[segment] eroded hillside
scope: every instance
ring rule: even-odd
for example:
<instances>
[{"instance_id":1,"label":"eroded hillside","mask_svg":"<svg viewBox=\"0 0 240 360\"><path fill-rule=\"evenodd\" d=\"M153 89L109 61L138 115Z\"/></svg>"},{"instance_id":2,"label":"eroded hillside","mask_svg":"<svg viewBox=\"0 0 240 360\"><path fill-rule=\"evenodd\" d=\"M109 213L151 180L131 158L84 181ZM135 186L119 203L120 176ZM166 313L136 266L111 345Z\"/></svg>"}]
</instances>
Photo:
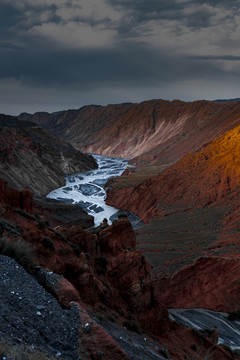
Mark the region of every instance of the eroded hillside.
<instances>
[{"instance_id":1,"label":"eroded hillside","mask_svg":"<svg viewBox=\"0 0 240 360\"><path fill-rule=\"evenodd\" d=\"M240 117L240 106L238 102L220 104L209 101L184 102L177 100L172 101L158 100L153 100L135 104L128 103L116 105L100 106L85 106L77 110L69 110L51 114L45 113L21 114L18 119L32 121L44 127L70 143L76 148L84 152L97 153L112 156L119 156L131 159L137 157L135 163L141 164L158 163L172 163L187 153L197 150L233 127L237 125Z\"/></svg>"},{"instance_id":2,"label":"eroded hillside","mask_svg":"<svg viewBox=\"0 0 240 360\"><path fill-rule=\"evenodd\" d=\"M18 121L15 117L0 115L0 167L1 177L11 185L17 189L27 188L33 191L35 195L45 195L52 190L65 184L64 175L70 173L85 171L97 167L95 160L90 155L85 155L75 149L70 145L55 136L34 123Z\"/></svg>"},{"instance_id":3,"label":"eroded hillside","mask_svg":"<svg viewBox=\"0 0 240 360\"><path fill-rule=\"evenodd\" d=\"M239 189L240 181L240 148L240 126L237 126L206 147L201 151L186 155L180 160L166 169L159 175L148 179L133 187L125 187L120 180L114 179L109 184L108 203L133 212L139 215L146 222L145 226L138 230L138 248L142 250L159 276L169 276L168 280L160 281L161 294L170 307L204 307L214 309L229 310L238 307L238 293L240 286L238 279L238 268L240 252L239 222L240 214L239 209L240 193Z\"/></svg>"}]
</instances>

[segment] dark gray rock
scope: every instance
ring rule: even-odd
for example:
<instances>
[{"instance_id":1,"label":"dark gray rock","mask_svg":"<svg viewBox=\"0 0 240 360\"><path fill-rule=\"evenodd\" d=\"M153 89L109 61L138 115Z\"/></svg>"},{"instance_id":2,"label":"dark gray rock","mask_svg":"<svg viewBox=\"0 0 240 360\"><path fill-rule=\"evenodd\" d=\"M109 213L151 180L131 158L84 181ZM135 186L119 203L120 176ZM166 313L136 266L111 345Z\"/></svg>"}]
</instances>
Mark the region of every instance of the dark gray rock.
<instances>
[{"instance_id":1,"label":"dark gray rock","mask_svg":"<svg viewBox=\"0 0 240 360\"><path fill-rule=\"evenodd\" d=\"M116 221L122 216L126 216L131 223L133 228L133 229L137 229L145 224L143 222L141 219L141 218L134 214L130 212L126 211L119 210L111 216L110 219L112 222Z\"/></svg>"},{"instance_id":2,"label":"dark gray rock","mask_svg":"<svg viewBox=\"0 0 240 360\"><path fill-rule=\"evenodd\" d=\"M34 277L29 274L17 263L12 259L0 254L0 338L15 343L20 343L34 346L34 348L50 355L56 356L61 353L63 359L74 360L79 359L78 348L79 344L78 331L80 324L79 312L76 306L72 306L69 310L62 309L56 299L41 286Z\"/></svg>"},{"instance_id":3,"label":"dark gray rock","mask_svg":"<svg viewBox=\"0 0 240 360\"><path fill-rule=\"evenodd\" d=\"M94 185L88 184L83 184L79 185L79 187L83 195L88 196L95 194L101 191L100 188Z\"/></svg>"},{"instance_id":4,"label":"dark gray rock","mask_svg":"<svg viewBox=\"0 0 240 360\"><path fill-rule=\"evenodd\" d=\"M44 209L44 215L53 227L60 225L61 226L68 227L76 225L80 225L84 228L87 228L94 225L94 218L86 213L81 207L75 204L72 204L73 200L69 199L69 203L65 202L66 199L62 199L63 202L53 199L37 197L35 201L39 208Z\"/></svg>"}]
</instances>

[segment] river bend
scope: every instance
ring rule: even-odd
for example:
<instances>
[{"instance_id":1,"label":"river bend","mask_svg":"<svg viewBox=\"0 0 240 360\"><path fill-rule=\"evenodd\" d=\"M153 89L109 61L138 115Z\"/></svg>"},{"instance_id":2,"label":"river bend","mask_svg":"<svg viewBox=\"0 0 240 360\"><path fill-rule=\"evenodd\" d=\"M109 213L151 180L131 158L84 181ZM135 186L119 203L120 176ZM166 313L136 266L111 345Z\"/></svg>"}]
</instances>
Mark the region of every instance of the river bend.
<instances>
[{"instance_id":1,"label":"river bend","mask_svg":"<svg viewBox=\"0 0 240 360\"><path fill-rule=\"evenodd\" d=\"M107 181L112 177L120 176L128 166L128 159L124 159L120 158L103 156L103 155L92 154L98 164L98 168L90 171L68 175L65 176L66 181L66 185L53 191L47 195L47 197L56 199L65 202L79 205L90 215L94 216L95 226L98 226L104 218L106 218L111 221L117 219L118 209L107 205L105 202L106 194L104 187ZM133 214L128 213L128 217L134 228L139 227L142 223L140 218Z\"/></svg>"}]
</instances>

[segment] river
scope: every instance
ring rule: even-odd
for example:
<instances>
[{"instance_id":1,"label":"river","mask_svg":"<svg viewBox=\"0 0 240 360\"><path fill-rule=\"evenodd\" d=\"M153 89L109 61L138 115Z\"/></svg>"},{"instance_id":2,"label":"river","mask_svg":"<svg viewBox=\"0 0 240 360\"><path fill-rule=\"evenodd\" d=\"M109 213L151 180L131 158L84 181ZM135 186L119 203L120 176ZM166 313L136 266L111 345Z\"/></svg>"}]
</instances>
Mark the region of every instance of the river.
<instances>
[{"instance_id":1,"label":"river","mask_svg":"<svg viewBox=\"0 0 240 360\"><path fill-rule=\"evenodd\" d=\"M106 193L104 189L104 186L108 180L112 177L120 176L128 166L128 159L103 156L104 155L90 154L94 157L98 164L98 168L90 171L75 174L65 175L66 185L53 191L47 195L47 197L56 199L65 202L79 205L90 215L94 217L95 226L98 226L104 218L107 218L110 223L118 218L119 210L113 207L109 206L105 203ZM142 225L141 219L135 215L127 212L130 221L135 229Z\"/></svg>"}]
</instances>

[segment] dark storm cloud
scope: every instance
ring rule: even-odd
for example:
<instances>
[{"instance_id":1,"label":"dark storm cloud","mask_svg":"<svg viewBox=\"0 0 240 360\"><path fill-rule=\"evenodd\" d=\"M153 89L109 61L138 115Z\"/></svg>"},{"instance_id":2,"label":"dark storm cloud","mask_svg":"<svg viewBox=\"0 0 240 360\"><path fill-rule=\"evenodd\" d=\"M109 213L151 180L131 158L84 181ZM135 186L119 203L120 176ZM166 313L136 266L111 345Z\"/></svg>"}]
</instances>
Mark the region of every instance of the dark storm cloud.
<instances>
[{"instance_id":1,"label":"dark storm cloud","mask_svg":"<svg viewBox=\"0 0 240 360\"><path fill-rule=\"evenodd\" d=\"M205 61L193 62L192 58L176 57L158 51L149 47L130 44L115 49L95 50L69 50L68 52L57 49L40 49L34 48L34 51L25 49L4 51L0 50L1 63L0 74L0 78L8 78L13 77L20 80L25 84L30 84L36 86L43 86L70 87L74 88L80 84L81 86L89 89L101 84L122 83L126 83L126 87L133 83L142 86L149 84L160 82L171 82L193 78L194 73L194 79L212 76L219 77L224 77L224 71L216 68ZM194 60L210 60L215 59L215 57L196 57ZM228 60L228 57L222 57L222 59Z\"/></svg>"},{"instance_id":2,"label":"dark storm cloud","mask_svg":"<svg viewBox=\"0 0 240 360\"><path fill-rule=\"evenodd\" d=\"M225 8L231 9L234 7L240 7L236 0L227 0L229 1L221 0L210 0L206 1L196 0L183 1L155 0L151 0L147 1L143 0L107 0L112 6L116 6L120 7L125 8L131 12L136 12L134 13L142 14L142 18L150 17L151 15L154 19L157 14L162 17L169 17L175 19L177 19L181 11L191 6L198 5L209 5L213 7L221 6Z\"/></svg>"},{"instance_id":3,"label":"dark storm cloud","mask_svg":"<svg viewBox=\"0 0 240 360\"><path fill-rule=\"evenodd\" d=\"M23 48L31 46L31 42L26 35L27 30L32 27L33 23L28 21L28 17L27 15L30 11L35 26L42 23L40 19L39 14L44 10L48 10L52 12L52 16L49 16L49 21L53 21L57 23L59 19L53 12L58 8L54 5L48 6L36 6L34 7L30 5L26 6L17 7L8 3L0 3L0 47L5 48L16 49L21 47Z\"/></svg>"},{"instance_id":4,"label":"dark storm cloud","mask_svg":"<svg viewBox=\"0 0 240 360\"><path fill-rule=\"evenodd\" d=\"M17 23L19 23L20 19L20 15L19 11L10 5L2 3L0 3L0 47L7 48L13 48L17 47L15 39L15 35L16 31L14 31L14 29Z\"/></svg>"},{"instance_id":5,"label":"dark storm cloud","mask_svg":"<svg viewBox=\"0 0 240 360\"><path fill-rule=\"evenodd\" d=\"M101 93L103 87L108 87L111 96L111 87L136 91L145 91L147 96L149 89L160 87L163 91L166 84L174 88L175 84L190 81L215 81L240 80L238 65L240 55L237 51L238 36L238 19L240 4L234 0L220 1L142 0L68 0L53 0L49 2L45 0L3 0L0 5L0 87L0 94L4 97L4 82L11 84L12 79L17 80L19 88L23 87L27 95L27 89L46 89L51 88L60 91L90 92ZM105 102L113 102L109 96ZM5 102L2 96L1 103Z\"/></svg>"},{"instance_id":6,"label":"dark storm cloud","mask_svg":"<svg viewBox=\"0 0 240 360\"><path fill-rule=\"evenodd\" d=\"M210 0L206 1L196 0L183 1L155 0L107 0L114 8L121 8L126 10L127 15L118 23L118 33L125 36L128 32L137 36L142 34L136 28L143 24L147 24L152 21L176 21L180 25L184 25L191 30L197 30L207 28L211 28L211 26L219 24L220 25L226 22L233 22L233 18L235 11L239 11L240 5L236 0L231 0L227 1L223 0ZM214 19L214 15L221 13L223 15L218 19ZM176 32L180 30L178 26L176 26ZM223 14L223 10L225 10L226 14Z\"/></svg>"},{"instance_id":7,"label":"dark storm cloud","mask_svg":"<svg viewBox=\"0 0 240 360\"><path fill-rule=\"evenodd\" d=\"M219 55L216 56L212 55L208 55L204 56L191 56L187 58L190 60L197 60L201 61L201 60L205 61L212 60L218 60L235 61L240 61L240 56L224 55L223 56Z\"/></svg>"},{"instance_id":8,"label":"dark storm cloud","mask_svg":"<svg viewBox=\"0 0 240 360\"><path fill-rule=\"evenodd\" d=\"M108 0L113 6L117 6L125 8L135 19L136 23L139 22L145 22L151 20L165 19L170 20L178 20L178 21L191 19L192 14L188 15L184 14L184 10L190 6L207 4L207 2L196 1L192 1L180 3L175 3L174 1L162 0L163 1L153 0L148 1L142 0L138 0L136 1L132 0L128 1L116 0ZM201 17L206 16L205 22L208 23L208 19L210 15L207 10L200 10L197 14ZM210 6L212 4L209 2Z\"/></svg>"},{"instance_id":9,"label":"dark storm cloud","mask_svg":"<svg viewBox=\"0 0 240 360\"><path fill-rule=\"evenodd\" d=\"M9 28L10 27L14 26L19 20L19 11L13 7L11 5L2 3L1 5L0 3L0 26L1 34L2 36L2 31L6 31L7 32Z\"/></svg>"}]
</instances>

